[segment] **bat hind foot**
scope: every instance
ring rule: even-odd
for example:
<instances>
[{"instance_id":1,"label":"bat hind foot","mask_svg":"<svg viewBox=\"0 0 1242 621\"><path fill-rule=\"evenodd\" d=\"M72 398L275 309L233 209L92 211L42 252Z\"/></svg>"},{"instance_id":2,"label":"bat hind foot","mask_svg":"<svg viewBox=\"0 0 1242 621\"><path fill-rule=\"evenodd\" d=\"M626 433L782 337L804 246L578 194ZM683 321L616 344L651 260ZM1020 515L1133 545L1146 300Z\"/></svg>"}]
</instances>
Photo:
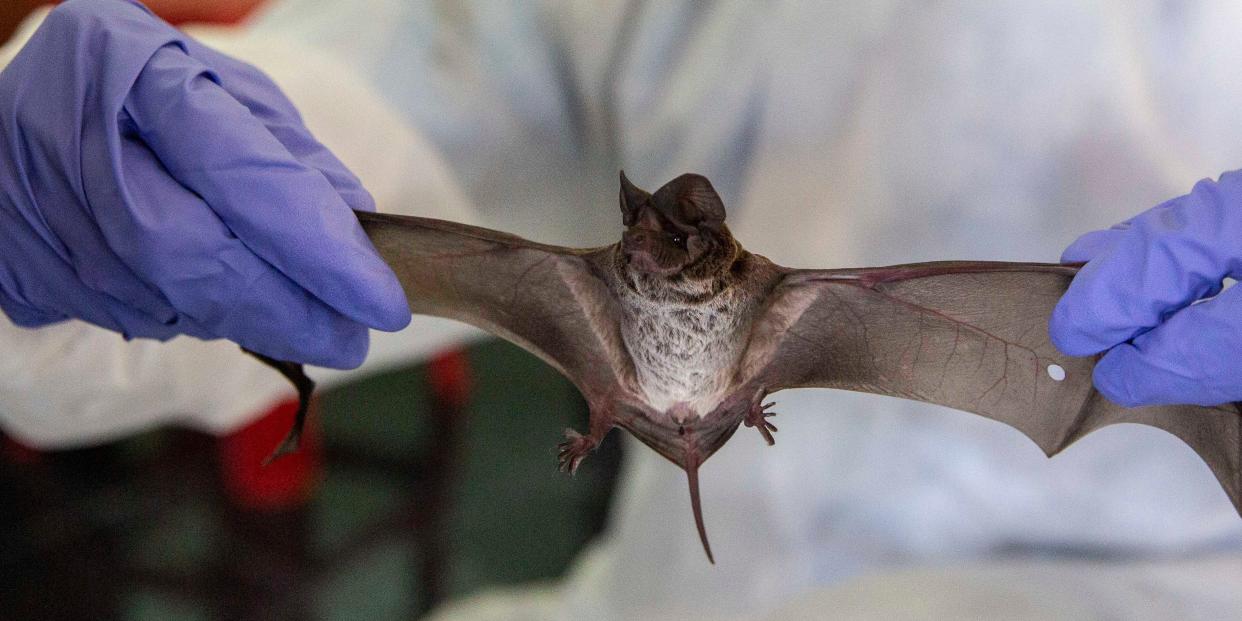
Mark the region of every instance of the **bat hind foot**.
<instances>
[{"instance_id":1,"label":"bat hind foot","mask_svg":"<svg viewBox=\"0 0 1242 621\"><path fill-rule=\"evenodd\" d=\"M761 400L757 400L751 407L744 421L745 426L757 428L769 446L774 445L774 439L772 434L778 431L778 428L767 419L778 414L768 410L776 404L772 402L760 404Z\"/></svg>"},{"instance_id":2,"label":"bat hind foot","mask_svg":"<svg viewBox=\"0 0 1242 621\"><path fill-rule=\"evenodd\" d=\"M584 458L598 446L598 441L589 436L585 436L572 429L565 429L566 441L559 445L558 466L560 471L573 475Z\"/></svg>"}]
</instances>

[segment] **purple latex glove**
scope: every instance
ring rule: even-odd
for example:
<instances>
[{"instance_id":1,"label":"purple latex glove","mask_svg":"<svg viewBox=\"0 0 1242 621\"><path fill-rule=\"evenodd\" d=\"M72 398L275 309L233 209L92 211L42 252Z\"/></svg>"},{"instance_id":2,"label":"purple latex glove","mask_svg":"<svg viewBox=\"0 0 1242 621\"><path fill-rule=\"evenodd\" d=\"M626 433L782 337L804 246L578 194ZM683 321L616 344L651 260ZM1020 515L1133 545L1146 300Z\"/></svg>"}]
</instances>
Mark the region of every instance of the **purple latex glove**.
<instances>
[{"instance_id":1,"label":"purple latex glove","mask_svg":"<svg viewBox=\"0 0 1242 621\"><path fill-rule=\"evenodd\" d=\"M158 19L137 3L115 0L75 0L58 6L0 76L0 306L16 324L33 327L75 317L133 337L167 339L182 333L205 339L226 338L274 358L342 368L358 366L367 354L367 326L394 331L408 324L411 316L400 285L364 234L350 209L374 210L372 199L346 167L312 137L280 90L259 70L204 47Z\"/></svg>"},{"instance_id":2,"label":"purple latex glove","mask_svg":"<svg viewBox=\"0 0 1242 621\"><path fill-rule=\"evenodd\" d=\"M1078 239L1063 253L1062 262L1087 262L1054 310L1050 324L1051 341L1067 355L1085 356L1107 351L1094 369L1094 383L1104 396L1121 405L1187 404L1212 405L1242 400L1242 286L1222 291L1222 279L1242 275L1242 171L1223 174L1218 182L1200 181L1190 193L1162 204L1108 230L1091 232Z\"/></svg>"}]
</instances>

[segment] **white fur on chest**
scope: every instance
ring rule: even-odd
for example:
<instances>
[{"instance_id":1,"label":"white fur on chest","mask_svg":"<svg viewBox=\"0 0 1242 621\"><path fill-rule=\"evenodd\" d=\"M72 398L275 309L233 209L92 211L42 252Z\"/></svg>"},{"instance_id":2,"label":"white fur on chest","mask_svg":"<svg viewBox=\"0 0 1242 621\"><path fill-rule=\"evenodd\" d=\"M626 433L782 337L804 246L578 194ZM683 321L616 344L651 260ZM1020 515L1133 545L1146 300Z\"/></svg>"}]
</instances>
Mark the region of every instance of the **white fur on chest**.
<instances>
[{"instance_id":1,"label":"white fur on chest","mask_svg":"<svg viewBox=\"0 0 1242 621\"><path fill-rule=\"evenodd\" d=\"M689 306L665 306L636 297L625 301L628 311L622 325L622 335L634 363L638 381L650 406L681 419L690 416L702 416L712 411L725 397L745 345L745 339L739 337L738 301L724 298L703 305Z\"/></svg>"}]
</instances>

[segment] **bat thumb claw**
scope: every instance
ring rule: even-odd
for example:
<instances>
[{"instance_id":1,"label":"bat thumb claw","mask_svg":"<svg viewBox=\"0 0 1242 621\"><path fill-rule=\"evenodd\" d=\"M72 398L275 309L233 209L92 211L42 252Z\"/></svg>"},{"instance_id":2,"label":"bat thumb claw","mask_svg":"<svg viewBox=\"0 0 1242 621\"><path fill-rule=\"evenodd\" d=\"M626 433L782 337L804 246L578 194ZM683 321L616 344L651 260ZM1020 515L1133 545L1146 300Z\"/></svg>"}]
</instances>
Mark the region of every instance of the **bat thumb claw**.
<instances>
[{"instance_id":1,"label":"bat thumb claw","mask_svg":"<svg viewBox=\"0 0 1242 621\"><path fill-rule=\"evenodd\" d=\"M278 446L274 449L270 455L263 460L262 465L266 467L278 459L295 452L300 448L300 434L296 429L289 432Z\"/></svg>"}]
</instances>

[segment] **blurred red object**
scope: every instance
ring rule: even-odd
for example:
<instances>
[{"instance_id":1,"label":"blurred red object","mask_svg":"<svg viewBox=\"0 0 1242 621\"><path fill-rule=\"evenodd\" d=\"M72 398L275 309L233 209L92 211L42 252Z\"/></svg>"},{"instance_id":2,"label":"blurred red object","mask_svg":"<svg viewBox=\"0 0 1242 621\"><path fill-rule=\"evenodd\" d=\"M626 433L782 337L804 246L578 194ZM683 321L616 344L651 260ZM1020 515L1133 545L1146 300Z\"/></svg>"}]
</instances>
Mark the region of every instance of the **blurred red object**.
<instances>
[{"instance_id":1,"label":"blurred red object","mask_svg":"<svg viewBox=\"0 0 1242 621\"><path fill-rule=\"evenodd\" d=\"M6 461L10 463L26 465L36 463L42 460L42 453L35 449L27 446L7 436L0 436L0 453Z\"/></svg>"},{"instance_id":2,"label":"blurred red object","mask_svg":"<svg viewBox=\"0 0 1242 621\"><path fill-rule=\"evenodd\" d=\"M439 354L430 361L427 371L430 388L439 402L455 410L459 410L465 407L471 390L468 361L465 351L460 349L451 349Z\"/></svg>"},{"instance_id":3,"label":"blurred red object","mask_svg":"<svg viewBox=\"0 0 1242 621\"><path fill-rule=\"evenodd\" d=\"M235 504L247 509L273 511L296 507L310 498L322 469L322 443L313 416L309 417L302 438L301 448L296 452L282 457L265 466L264 462L291 428L297 408L297 399L290 399L279 404L249 424L219 439L219 458L222 483L226 492Z\"/></svg>"},{"instance_id":4,"label":"blurred red object","mask_svg":"<svg viewBox=\"0 0 1242 621\"><path fill-rule=\"evenodd\" d=\"M199 0L144 0L144 4L163 19L173 24L202 23L230 24L240 22L266 1L264 0L214 0L210 3Z\"/></svg>"},{"instance_id":5,"label":"blurred red object","mask_svg":"<svg viewBox=\"0 0 1242 621\"><path fill-rule=\"evenodd\" d=\"M0 5L0 43L4 43L27 15L44 3L40 0L4 0Z\"/></svg>"},{"instance_id":6,"label":"blurred red object","mask_svg":"<svg viewBox=\"0 0 1242 621\"><path fill-rule=\"evenodd\" d=\"M227 493L238 506L254 510L275 511L296 507L309 499L322 472L324 458L322 441L313 414L308 418L300 449L265 466L263 462L290 430L298 403L292 399L280 404L248 425L220 438L219 449L222 482ZM427 370L429 385L438 405L433 415L459 411L467 405L470 389L468 360L464 350L450 349L430 360Z\"/></svg>"},{"instance_id":7,"label":"blurred red object","mask_svg":"<svg viewBox=\"0 0 1242 621\"><path fill-rule=\"evenodd\" d=\"M162 18L176 25L191 23L232 24L242 21L256 10L266 0L214 0L210 2L199 0L145 0L145 4ZM41 6L59 4L53 0L0 0L0 44L6 42L19 24L33 11Z\"/></svg>"}]
</instances>

